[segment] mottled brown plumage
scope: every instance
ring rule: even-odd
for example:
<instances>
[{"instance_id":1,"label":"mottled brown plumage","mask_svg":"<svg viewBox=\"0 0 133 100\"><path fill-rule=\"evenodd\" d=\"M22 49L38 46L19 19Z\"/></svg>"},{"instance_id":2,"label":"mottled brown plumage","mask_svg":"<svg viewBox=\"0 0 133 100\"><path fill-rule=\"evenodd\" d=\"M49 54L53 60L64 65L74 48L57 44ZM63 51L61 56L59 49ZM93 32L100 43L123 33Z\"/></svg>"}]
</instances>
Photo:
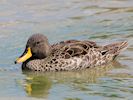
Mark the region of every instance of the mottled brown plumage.
<instances>
[{"instance_id":1,"label":"mottled brown plumage","mask_svg":"<svg viewBox=\"0 0 133 100\"><path fill-rule=\"evenodd\" d=\"M31 48L32 56L32 57L25 61L22 66L23 69L27 69L35 71L61 71L78 70L93 67L103 65L108 63L112 61L120 52L122 50L126 47L127 47L127 42L124 41L124 42L115 43L104 46L100 46L98 45L94 42L86 40L82 41L77 40L73 40L63 41L59 43L51 45L49 44L47 39L44 35L40 34L33 34L29 39L27 43L25 52L24 51L24 55L26 51L29 46Z\"/></svg>"}]
</instances>

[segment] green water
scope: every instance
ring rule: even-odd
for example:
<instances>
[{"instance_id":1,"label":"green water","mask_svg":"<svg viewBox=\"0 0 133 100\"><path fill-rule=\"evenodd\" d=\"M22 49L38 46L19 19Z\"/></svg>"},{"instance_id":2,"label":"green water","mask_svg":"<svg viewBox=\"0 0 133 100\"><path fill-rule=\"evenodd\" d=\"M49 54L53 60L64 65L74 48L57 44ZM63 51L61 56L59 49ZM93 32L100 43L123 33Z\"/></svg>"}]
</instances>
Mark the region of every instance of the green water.
<instances>
[{"instance_id":1,"label":"green water","mask_svg":"<svg viewBox=\"0 0 133 100\"><path fill-rule=\"evenodd\" d=\"M133 96L133 0L20 0L1 0L0 3L0 100L5 100L13 99L11 100L26 99L34 99L59 100L132 100ZM47 36L51 44L62 40L73 39L83 40L86 39L96 41L97 43L102 45L123 40L127 40L129 43L127 50L123 51L117 59L117 61L113 62L107 66L103 66L98 68L84 70L80 71L68 72L42 73L35 73L23 72L21 69L21 64L14 65L14 61L16 57L20 56L23 51L25 47L26 42L30 35L35 33L41 33Z\"/></svg>"}]
</instances>

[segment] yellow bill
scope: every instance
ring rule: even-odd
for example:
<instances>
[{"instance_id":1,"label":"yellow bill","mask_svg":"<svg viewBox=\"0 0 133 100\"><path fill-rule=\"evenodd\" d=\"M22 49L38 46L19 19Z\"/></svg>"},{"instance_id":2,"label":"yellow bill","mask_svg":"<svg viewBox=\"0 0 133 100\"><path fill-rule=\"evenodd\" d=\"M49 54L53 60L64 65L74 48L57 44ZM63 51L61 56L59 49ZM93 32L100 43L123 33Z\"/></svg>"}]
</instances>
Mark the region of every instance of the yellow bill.
<instances>
[{"instance_id":1,"label":"yellow bill","mask_svg":"<svg viewBox=\"0 0 133 100\"><path fill-rule=\"evenodd\" d=\"M31 57L32 57L31 48L29 46L28 49L26 50L28 50L26 54L16 60L15 63L20 63L24 62Z\"/></svg>"}]
</instances>

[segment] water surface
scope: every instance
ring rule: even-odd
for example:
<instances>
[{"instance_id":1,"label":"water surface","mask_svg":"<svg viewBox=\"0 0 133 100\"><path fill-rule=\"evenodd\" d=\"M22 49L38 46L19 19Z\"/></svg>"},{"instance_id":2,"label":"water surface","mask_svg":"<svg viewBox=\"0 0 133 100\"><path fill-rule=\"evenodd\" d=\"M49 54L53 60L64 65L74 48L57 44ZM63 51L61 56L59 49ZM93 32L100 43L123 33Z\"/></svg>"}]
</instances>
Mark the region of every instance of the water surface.
<instances>
[{"instance_id":1,"label":"water surface","mask_svg":"<svg viewBox=\"0 0 133 100\"><path fill-rule=\"evenodd\" d=\"M23 99L34 99L59 100L96 100L94 99L103 100L132 100L133 96L133 0L25 0L21 1L15 0L1 0L0 7L0 95L1 99L17 99L21 97ZM79 71L69 72L43 73L35 73L23 72L21 69L21 64L15 65L14 61L23 51L25 47L26 42L30 35L35 33L41 33L47 36L51 44L58 42L62 40L73 39L84 40L91 40L95 41L99 44L103 45L114 42L126 40L129 42L129 47L116 59L118 60L113 62L107 66Z\"/></svg>"}]
</instances>

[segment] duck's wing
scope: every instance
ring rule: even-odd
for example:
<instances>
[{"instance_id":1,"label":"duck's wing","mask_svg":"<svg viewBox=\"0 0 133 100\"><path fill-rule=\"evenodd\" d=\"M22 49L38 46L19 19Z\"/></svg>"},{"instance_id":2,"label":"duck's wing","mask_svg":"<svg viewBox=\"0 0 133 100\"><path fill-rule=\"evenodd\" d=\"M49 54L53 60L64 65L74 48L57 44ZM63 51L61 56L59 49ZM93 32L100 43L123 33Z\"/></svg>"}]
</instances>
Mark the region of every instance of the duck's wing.
<instances>
[{"instance_id":1,"label":"duck's wing","mask_svg":"<svg viewBox=\"0 0 133 100\"><path fill-rule=\"evenodd\" d=\"M53 50L52 48L52 50L54 54L57 54L57 57L59 55L64 58L67 59L71 57L80 56L87 54L89 49L92 48L98 48L101 46L98 46L95 42L91 41L86 41L88 40L83 41L73 40L69 40L67 41L63 41L57 44L52 45Z\"/></svg>"}]
</instances>

